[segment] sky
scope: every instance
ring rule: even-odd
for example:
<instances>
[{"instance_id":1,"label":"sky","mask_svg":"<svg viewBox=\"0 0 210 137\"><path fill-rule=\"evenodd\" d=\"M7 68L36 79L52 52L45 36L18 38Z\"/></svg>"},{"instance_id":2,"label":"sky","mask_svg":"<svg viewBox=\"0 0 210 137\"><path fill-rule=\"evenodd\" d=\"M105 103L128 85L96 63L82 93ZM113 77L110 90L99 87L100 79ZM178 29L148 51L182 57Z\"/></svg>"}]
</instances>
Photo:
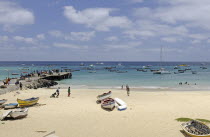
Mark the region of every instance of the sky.
<instances>
[{"instance_id":1,"label":"sky","mask_svg":"<svg viewBox=\"0 0 210 137\"><path fill-rule=\"evenodd\" d=\"M164 61L210 61L210 0L0 0L0 61L160 61L160 50L163 49L162 56Z\"/></svg>"}]
</instances>

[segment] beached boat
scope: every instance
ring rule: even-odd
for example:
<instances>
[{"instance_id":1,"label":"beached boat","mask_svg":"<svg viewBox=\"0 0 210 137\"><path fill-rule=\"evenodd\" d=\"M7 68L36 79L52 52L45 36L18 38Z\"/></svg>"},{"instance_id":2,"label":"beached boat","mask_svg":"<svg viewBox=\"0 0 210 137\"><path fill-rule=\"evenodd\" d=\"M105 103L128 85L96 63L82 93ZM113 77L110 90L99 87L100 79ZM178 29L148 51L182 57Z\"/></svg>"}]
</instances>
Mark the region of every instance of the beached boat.
<instances>
[{"instance_id":1,"label":"beached boat","mask_svg":"<svg viewBox=\"0 0 210 137\"><path fill-rule=\"evenodd\" d=\"M115 100L111 98L107 98L103 100L102 99L101 106L103 108L113 110L115 107Z\"/></svg>"},{"instance_id":2,"label":"beached boat","mask_svg":"<svg viewBox=\"0 0 210 137\"><path fill-rule=\"evenodd\" d=\"M10 104L5 104L4 107L4 109L12 109L17 107L18 105L18 103L8 103Z\"/></svg>"},{"instance_id":3,"label":"beached boat","mask_svg":"<svg viewBox=\"0 0 210 137\"><path fill-rule=\"evenodd\" d=\"M22 118L26 117L28 114L28 108L24 108L20 109L17 109L11 112L10 115L11 117L15 119Z\"/></svg>"},{"instance_id":4,"label":"beached boat","mask_svg":"<svg viewBox=\"0 0 210 137\"><path fill-rule=\"evenodd\" d=\"M32 106L33 105L37 103L39 99L39 97L31 97L33 98L25 99L26 100L17 99L17 101L20 107Z\"/></svg>"},{"instance_id":5,"label":"beached boat","mask_svg":"<svg viewBox=\"0 0 210 137\"><path fill-rule=\"evenodd\" d=\"M127 108L127 104L122 100L118 98L114 98L115 101L118 109L120 111L128 109Z\"/></svg>"},{"instance_id":6,"label":"beached boat","mask_svg":"<svg viewBox=\"0 0 210 137\"><path fill-rule=\"evenodd\" d=\"M8 99L4 99L0 100L0 105L4 104L7 100Z\"/></svg>"},{"instance_id":7,"label":"beached boat","mask_svg":"<svg viewBox=\"0 0 210 137\"><path fill-rule=\"evenodd\" d=\"M110 91L106 93L104 93L102 94L97 96L97 99L100 100L100 101L105 99L111 97L112 92Z\"/></svg>"},{"instance_id":8,"label":"beached boat","mask_svg":"<svg viewBox=\"0 0 210 137\"><path fill-rule=\"evenodd\" d=\"M210 128L203 123L195 120L194 120L181 124L181 126L183 129L189 136L194 137L210 137Z\"/></svg>"}]
</instances>

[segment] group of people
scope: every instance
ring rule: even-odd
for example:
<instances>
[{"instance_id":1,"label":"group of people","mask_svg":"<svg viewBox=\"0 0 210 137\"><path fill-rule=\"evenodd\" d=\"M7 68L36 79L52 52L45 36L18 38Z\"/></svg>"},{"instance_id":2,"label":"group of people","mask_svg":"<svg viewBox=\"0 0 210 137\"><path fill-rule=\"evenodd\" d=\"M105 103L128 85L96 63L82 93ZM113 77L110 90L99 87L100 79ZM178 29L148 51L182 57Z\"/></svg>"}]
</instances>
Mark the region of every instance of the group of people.
<instances>
[{"instance_id":1,"label":"group of people","mask_svg":"<svg viewBox=\"0 0 210 137\"><path fill-rule=\"evenodd\" d=\"M60 94L60 87L58 87L55 93L54 93L49 97L54 98L58 98ZM67 91L68 93L68 97L70 97L71 91L70 87L69 86Z\"/></svg>"},{"instance_id":2,"label":"group of people","mask_svg":"<svg viewBox=\"0 0 210 137\"><path fill-rule=\"evenodd\" d=\"M127 96L130 96L130 88L127 84L126 86ZM123 89L123 85L122 84L121 89Z\"/></svg>"},{"instance_id":3,"label":"group of people","mask_svg":"<svg viewBox=\"0 0 210 137\"><path fill-rule=\"evenodd\" d=\"M10 84L10 80L12 79L5 77L7 78L3 81L4 85L9 85Z\"/></svg>"},{"instance_id":4,"label":"group of people","mask_svg":"<svg viewBox=\"0 0 210 137\"><path fill-rule=\"evenodd\" d=\"M181 82L179 82L179 85L185 84L186 85L191 85L187 82L183 83ZM197 85L195 82L194 85Z\"/></svg>"}]
</instances>

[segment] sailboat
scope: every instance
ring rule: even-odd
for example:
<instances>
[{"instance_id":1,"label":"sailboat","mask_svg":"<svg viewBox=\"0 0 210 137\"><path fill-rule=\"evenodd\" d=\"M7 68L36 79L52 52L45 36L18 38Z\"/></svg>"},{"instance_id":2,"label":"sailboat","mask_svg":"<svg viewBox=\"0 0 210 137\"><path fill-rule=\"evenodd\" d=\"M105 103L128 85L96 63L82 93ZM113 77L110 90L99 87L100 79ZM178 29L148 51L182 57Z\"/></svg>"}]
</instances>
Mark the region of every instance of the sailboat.
<instances>
[{"instance_id":1,"label":"sailboat","mask_svg":"<svg viewBox=\"0 0 210 137\"><path fill-rule=\"evenodd\" d=\"M170 74L172 73L168 71L163 68L160 68L160 70L154 71L153 74ZM160 55L160 59L161 65L159 66L162 66L162 47L161 45Z\"/></svg>"}]
</instances>

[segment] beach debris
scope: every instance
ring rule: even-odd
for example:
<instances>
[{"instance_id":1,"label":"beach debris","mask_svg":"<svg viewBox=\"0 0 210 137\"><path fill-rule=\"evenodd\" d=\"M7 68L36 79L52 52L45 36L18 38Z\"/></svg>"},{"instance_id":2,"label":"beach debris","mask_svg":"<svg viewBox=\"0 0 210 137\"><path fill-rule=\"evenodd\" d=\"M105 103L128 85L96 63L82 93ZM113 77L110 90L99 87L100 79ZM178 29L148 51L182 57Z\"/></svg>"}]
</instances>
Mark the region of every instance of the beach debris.
<instances>
[{"instance_id":1,"label":"beach debris","mask_svg":"<svg viewBox=\"0 0 210 137\"><path fill-rule=\"evenodd\" d=\"M5 85L1 85L0 88L7 88L7 86Z\"/></svg>"},{"instance_id":2,"label":"beach debris","mask_svg":"<svg viewBox=\"0 0 210 137\"><path fill-rule=\"evenodd\" d=\"M46 131L36 131L34 132L44 133L48 131Z\"/></svg>"},{"instance_id":3,"label":"beach debris","mask_svg":"<svg viewBox=\"0 0 210 137\"><path fill-rule=\"evenodd\" d=\"M183 129L189 136L199 137L203 136L201 137L210 137L210 128L208 126L201 122L194 120L192 120L185 123L182 123L181 126Z\"/></svg>"},{"instance_id":4,"label":"beach debris","mask_svg":"<svg viewBox=\"0 0 210 137\"><path fill-rule=\"evenodd\" d=\"M48 134L42 137L57 137L59 136L55 135L55 131L53 131Z\"/></svg>"}]
</instances>

